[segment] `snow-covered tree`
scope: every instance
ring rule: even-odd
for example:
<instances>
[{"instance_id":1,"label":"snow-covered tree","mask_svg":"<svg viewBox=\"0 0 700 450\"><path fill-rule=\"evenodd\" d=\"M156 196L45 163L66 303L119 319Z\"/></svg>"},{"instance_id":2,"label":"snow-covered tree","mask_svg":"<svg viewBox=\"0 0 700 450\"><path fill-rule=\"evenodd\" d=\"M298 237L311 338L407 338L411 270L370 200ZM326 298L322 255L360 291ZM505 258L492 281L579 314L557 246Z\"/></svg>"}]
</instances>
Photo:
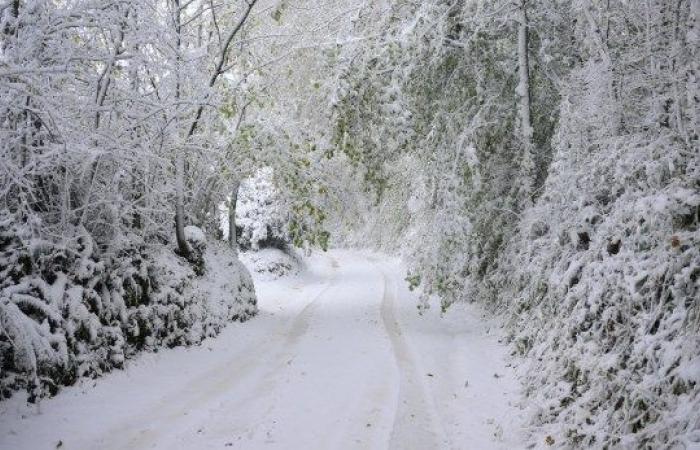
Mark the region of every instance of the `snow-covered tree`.
<instances>
[{"instance_id":1,"label":"snow-covered tree","mask_svg":"<svg viewBox=\"0 0 700 450\"><path fill-rule=\"evenodd\" d=\"M356 30L359 43L342 48L336 107L335 148L353 163L374 201L365 206L365 225L360 234L380 247L402 251L411 265L408 281L428 295L439 294L445 307L458 300L480 301L509 319L515 346L536 368L524 380L529 393L542 407L532 419L536 426L562 436L567 445L586 447L658 447L691 441L698 414L685 414L697 400L697 379L689 374L700 351L697 338L697 269L698 212L697 41L698 2L630 2L581 0L548 2L472 1L391 2L366 8Z\"/></svg>"}]
</instances>

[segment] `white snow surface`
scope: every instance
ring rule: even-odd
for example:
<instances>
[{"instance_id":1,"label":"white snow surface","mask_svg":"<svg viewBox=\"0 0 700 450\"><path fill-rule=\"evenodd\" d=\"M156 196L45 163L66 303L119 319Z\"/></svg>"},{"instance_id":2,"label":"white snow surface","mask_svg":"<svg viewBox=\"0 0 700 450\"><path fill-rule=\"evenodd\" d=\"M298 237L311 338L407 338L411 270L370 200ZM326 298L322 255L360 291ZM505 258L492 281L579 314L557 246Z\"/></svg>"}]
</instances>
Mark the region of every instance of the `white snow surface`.
<instances>
[{"instance_id":1,"label":"white snow surface","mask_svg":"<svg viewBox=\"0 0 700 450\"><path fill-rule=\"evenodd\" d=\"M193 242L202 243L206 243L206 239L204 231L198 227L194 226L186 226L184 229L186 239Z\"/></svg>"},{"instance_id":2,"label":"white snow surface","mask_svg":"<svg viewBox=\"0 0 700 450\"><path fill-rule=\"evenodd\" d=\"M294 274L299 272L301 263L299 253L293 250L289 252L274 248L264 248L257 250L252 250L240 253L240 259L245 265L251 273L256 273L258 280L270 281L277 278Z\"/></svg>"},{"instance_id":3,"label":"white snow surface","mask_svg":"<svg viewBox=\"0 0 700 450\"><path fill-rule=\"evenodd\" d=\"M85 380L36 406L27 405L20 394L0 404L0 449L15 450L66 449L208 449L212 448L343 449L515 449L524 446L523 413L516 405L519 387L496 328L472 305L456 305L442 318L437 307L417 315L415 294L409 292L403 279L405 270L397 260L370 253L335 250L306 259L301 274L276 280L255 279L261 314L248 322L231 324L219 337L192 348L177 348L141 356L127 363L126 369L95 380Z\"/></svg>"}]
</instances>

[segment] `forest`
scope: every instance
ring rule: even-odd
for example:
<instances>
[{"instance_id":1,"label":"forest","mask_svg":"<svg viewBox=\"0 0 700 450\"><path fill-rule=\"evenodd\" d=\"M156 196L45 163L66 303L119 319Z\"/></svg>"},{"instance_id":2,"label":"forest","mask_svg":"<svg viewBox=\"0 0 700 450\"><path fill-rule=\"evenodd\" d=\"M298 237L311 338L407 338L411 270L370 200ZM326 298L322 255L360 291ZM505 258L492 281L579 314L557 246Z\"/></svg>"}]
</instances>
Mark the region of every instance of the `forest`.
<instances>
[{"instance_id":1,"label":"forest","mask_svg":"<svg viewBox=\"0 0 700 450\"><path fill-rule=\"evenodd\" d=\"M206 347L233 326L243 336L267 324L269 299L296 293L271 288L297 279L325 253L339 273L328 280L384 274L384 290L371 310L387 330L372 346L394 348L399 374L410 381L401 351L412 346L393 325L419 329L423 319L442 334L461 326L497 328L516 392L509 397L522 413L517 439L492 448L692 449L700 447L700 0L0 0L0 422L12 422L2 403L40 405L89 380L108 380L149 355ZM392 435L416 435L413 444L392 436L389 445L307 442L305 448L486 448L444 429L395 419ZM301 309L282 348L302 345L325 318L335 324L345 308L323 316L324 293L318 307ZM469 361L476 345L448 340L435 341L450 358ZM433 410L431 424L452 413L437 394L414 407ZM135 441L114 448L151 448ZM315 309L319 321L303 326ZM348 294L346 308L361 300ZM479 408L459 398L460 408ZM422 353L416 342L406 355ZM203 448L191 443L168 448Z\"/></svg>"}]
</instances>

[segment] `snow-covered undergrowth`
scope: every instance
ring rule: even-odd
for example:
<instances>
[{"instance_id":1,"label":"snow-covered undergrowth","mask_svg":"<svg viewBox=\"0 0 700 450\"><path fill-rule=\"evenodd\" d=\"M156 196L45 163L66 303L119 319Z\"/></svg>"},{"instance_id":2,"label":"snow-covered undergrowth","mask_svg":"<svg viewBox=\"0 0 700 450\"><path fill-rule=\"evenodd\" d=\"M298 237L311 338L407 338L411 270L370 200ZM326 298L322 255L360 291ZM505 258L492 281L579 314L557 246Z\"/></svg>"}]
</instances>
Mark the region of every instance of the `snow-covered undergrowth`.
<instances>
[{"instance_id":1,"label":"snow-covered undergrowth","mask_svg":"<svg viewBox=\"0 0 700 450\"><path fill-rule=\"evenodd\" d=\"M338 91L336 147L357 164L366 189L376 197L356 208L365 218L361 232L347 238L404 254L409 268L408 281L423 292L421 307L428 308L430 295L440 296L442 310L460 302L477 302L503 319L522 368L526 404L533 405L529 446L552 445L562 448L687 448L700 446L700 168L697 73L700 2L519 2L478 0L462 2L419 1L393 2L370 11L362 25L384 37L373 46L349 50Z\"/></svg>"},{"instance_id":2,"label":"snow-covered undergrowth","mask_svg":"<svg viewBox=\"0 0 700 450\"><path fill-rule=\"evenodd\" d=\"M523 361L523 380L534 411L533 422L540 432L559 436L572 446L604 448L663 448L669 446L684 447L700 443L700 233L700 157L668 129L621 134L615 125L615 113L605 109L611 94L605 87L593 91L587 83L601 69L590 65L573 74L560 115L560 125L554 139L555 153L543 191L536 204L524 211L495 266L474 291L474 297L499 309L508 321L516 352L527 357Z\"/></svg>"},{"instance_id":3,"label":"snow-covered undergrowth","mask_svg":"<svg viewBox=\"0 0 700 450\"><path fill-rule=\"evenodd\" d=\"M239 257L252 271L269 280L298 273L301 266L301 258L296 254L292 245L285 213L285 207L279 190L274 181L274 171L270 166L259 170L252 176L241 183L237 198L236 215L237 243L242 252ZM224 204L221 223L224 239L229 240L229 212Z\"/></svg>"},{"instance_id":4,"label":"snow-covered undergrowth","mask_svg":"<svg viewBox=\"0 0 700 450\"><path fill-rule=\"evenodd\" d=\"M649 141L642 137L610 140L599 151L559 152L541 200L524 214L517 235L510 241L496 271L487 278L481 298L495 298L509 320L516 350L524 356L524 381L532 403L537 405L534 422L578 445L602 447L661 448L667 444L680 445L700 442L700 304L700 203L698 158L682 158L682 152L672 150L673 143L665 140Z\"/></svg>"},{"instance_id":5,"label":"snow-covered undergrowth","mask_svg":"<svg viewBox=\"0 0 700 450\"><path fill-rule=\"evenodd\" d=\"M274 181L274 171L269 166L256 171L254 175L242 181L237 195L235 216L237 246L242 251L240 257L252 271L261 274L265 278L272 279L299 272L301 262L291 243L284 203L280 197L280 192ZM221 205L220 222L219 226L224 240L230 240L229 231L230 212L228 202Z\"/></svg>"},{"instance_id":6,"label":"snow-covered undergrowth","mask_svg":"<svg viewBox=\"0 0 700 450\"><path fill-rule=\"evenodd\" d=\"M30 237L27 224L17 223L12 215L4 214L0 221L0 360L0 385L2 397L8 397L14 390L26 388L32 401L43 395L55 393L61 385L69 385L81 377L93 377L122 366L125 360L142 351L151 351L163 346L170 347L195 344L207 337L216 336L229 321L247 319L256 313L255 293L250 275L232 252L222 244L204 242L198 230L188 229L191 246L203 255L203 273L199 276L193 267L165 246L135 246L136 240L124 240L124 244L107 254L101 254L87 231L76 229L75 239L64 245Z\"/></svg>"},{"instance_id":7,"label":"snow-covered undergrowth","mask_svg":"<svg viewBox=\"0 0 700 450\"><path fill-rule=\"evenodd\" d=\"M257 250L263 248L285 248L289 240L279 194L274 184L272 168L264 168L257 171L255 175L241 183L236 212L236 225L239 230L238 243L242 250ZM228 229L228 223L224 220L223 227Z\"/></svg>"},{"instance_id":8,"label":"snow-covered undergrowth","mask_svg":"<svg viewBox=\"0 0 700 450\"><path fill-rule=\"evenodd\" d=\"M251 251L245 252L240 255L241 261L245 263L248 268L260 275L262 279L273 279L296 274L300 271L302 264L301 260L296 254L274 248L267 248L256 251Z\"/></svg>"}]
</instances>

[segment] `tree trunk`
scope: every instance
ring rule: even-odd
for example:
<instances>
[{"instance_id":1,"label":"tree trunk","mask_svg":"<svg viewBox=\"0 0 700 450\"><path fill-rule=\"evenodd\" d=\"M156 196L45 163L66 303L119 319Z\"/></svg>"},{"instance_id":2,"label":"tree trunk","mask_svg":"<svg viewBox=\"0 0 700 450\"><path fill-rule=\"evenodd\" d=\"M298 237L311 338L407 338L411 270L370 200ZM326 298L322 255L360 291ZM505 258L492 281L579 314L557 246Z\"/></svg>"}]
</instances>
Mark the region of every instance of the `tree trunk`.
<instances>
[{"instance_id":1,"label":"tree trunk","mask_svg":"<svg viewBox=\"0 0 700 450\"><path fill-rule=\"evenodd\" d=\"M690 60L687 78L687 87L686 91L689 115L690 126L688 128L690 131L689 139L696 142L700 140L700 57L700 0L691 0L690 5L690 16L686 33L688 38L690 53Z\"/></svg>"},{"instance_id":2,"label":"tree trunk","mask_svg":"<svg viewBox=\"0 0 700 450\"><path fill-rule=\"evenodd\" d=\"M521 185L517 188L521 190L520 200L527 202L531 198L533 185L535 178L535 165L532 140L533 132L531 121L531 106L529 60L528 50L529 38L528 21L526 0L520 0L518 7L518 46L519 68L519 83L517 87L517 93L519 100L519 120L522 148L522 157L520 167Z\"/></svg>"},{"instance_id":3,"label":"tree trunk","mask_svg":"<svg viewBox=\"0 0 700 450\"><path fill-rule=\"evenodd\" d=\"M192 255L186 239L184 230L185 224L184 196L185 182L185 155L183 146L178 145L176 150L175 173L176 194L175 201L175 223L176 239L180 255L187 259ZM180 0L172 0L173 17L176 35L176 77L177 77L175 94L176 100L180 98L180 82L179 78L180 74L181 48L181 19Z\"/></svg>"},{"instance_id":4,"label":"tree trunk","mask_svg":"<svg viewBox=\"0 0 700 450\"><path fill-rule=\"evenodd\" d=\"M185 236L184 228L185 226L184 197L184 155L182 149L178 149L176 157L176 175L175 173L176 191L175 206L176 210L175 219L176 237L178 248L180 255L186 258L190 257L191 252Z\"/></svg>"},{"instance_id":5,"label":"tree trunk","mask_svg":"<svg viewBox=\"0 0 700 450\"><path fill-rule=\"evenodd\" d=\"M237 238L236 223L235 219L236 215L237 202L239 191L240 185L240 181L234 181L231 191L231 196L229 202L229 217L228 215L229 223L229 244L232 250L237 253L238 251Z\"/></svg>"},{"instance_id":6,"label":"tree trunk","mask_svg":"<svg viewBox=\"0 0 700 450\"><path fill-rule=\"evenodd\" d=\"M184 237L184 189L185 169L183 149L180 149L177 154L176 169L176 235L179 251L184 257L189 257L190 253L189 247ZM228 53L235 37L242 28L249 17L252 10L258 0L248 0L246 8L240 20L229 34L221 49L217 63L209 82L209 87L212 88L225 70L228 57ZM172 0L173 4L177 39L178 75L179 77L180 47L181 49L181 29L180 0ZM203 114L205 104L201 103L198 107L194 118L184 139L186 144L196 132ZM179 98L179 80L176 94Z\"/></svg>"},{"instance_id":7,"label":"tree trunk","mask_svg":"<svg viewBox=\"0 0 700 450\"><path fill-rule=\"evenodd\" d=\"M520 0L518 12L518 19L519 23L518 32L519 77L519 83L517 89L517 93L520 100L520 116L521 136L524 144L528 147L531 145L532 134L530 100L530 81L529 66L528 43L529 45L528 19L526 5L526 0Z\"/></svg>"},{"instance_id":8,"label":"tree trunk","mask_svg":"<svg viewBox=\"0 0 700 450\"><path fill-rule=\"evenodd\" d=\"M613 117L610 118L614 129L618 132L622 130L624 126L624 117L620 107L621 97L620 88L620 84L617 79L617 74L612 59L608 45L607 30L604 35L598 23L591 10L593 7L590 1L586 2L583 7L583 12L586 20L589 26L590 36L598 52L599 56L609 71L610 80L610 84L609 88L612 96L613 106ZM607 13L609 14L609 4Z\"/></svg>"}]
</instances>

